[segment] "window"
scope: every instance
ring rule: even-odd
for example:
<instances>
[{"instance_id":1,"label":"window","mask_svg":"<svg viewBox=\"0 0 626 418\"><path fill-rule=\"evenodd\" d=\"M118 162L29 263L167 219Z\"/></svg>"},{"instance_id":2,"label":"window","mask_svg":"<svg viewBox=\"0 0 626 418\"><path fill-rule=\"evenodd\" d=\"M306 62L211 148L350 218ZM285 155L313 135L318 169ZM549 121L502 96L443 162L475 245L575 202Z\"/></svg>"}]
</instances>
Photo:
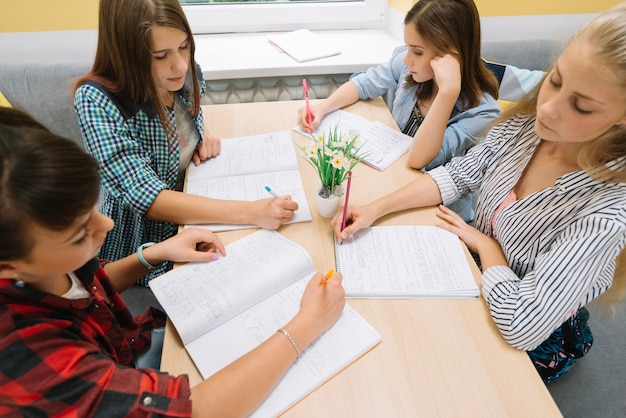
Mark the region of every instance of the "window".
<instances>
[{"instance_id":1,"label":"window","mask_svg":"<svg viewBox=\"0 0 626 418\"><path fill-rule=\"evenodd\" d=\"M267 31L286 31L304 28L313 30L334 29L378 29L384 27L384 18L387 7L387 0L246 0L180 0L187 16L194 33L262 32Z\"/></svg>"}]
</instances>

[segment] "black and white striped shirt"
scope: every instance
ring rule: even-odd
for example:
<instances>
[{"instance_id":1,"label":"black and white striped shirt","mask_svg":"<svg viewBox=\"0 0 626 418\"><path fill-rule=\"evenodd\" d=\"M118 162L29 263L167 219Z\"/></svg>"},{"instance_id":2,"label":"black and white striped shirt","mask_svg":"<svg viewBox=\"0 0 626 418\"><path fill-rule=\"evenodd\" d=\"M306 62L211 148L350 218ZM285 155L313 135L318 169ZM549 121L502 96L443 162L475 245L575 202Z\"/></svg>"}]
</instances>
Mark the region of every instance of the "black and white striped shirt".
<instances>
[{"instance_id":1,"label":"black and white striped shirt","mask_svg":"<svg viewBox=\"0 0 626 418\"><path fill-rule=\"evenodd\" d=\"M494 232L507 258L508 267L498 266L487 269L482 276L482 294L500 331L507 342L518 349L533 350L579 308L604 292L611 284L617 255L626 244L626 185L600 182L594 180L581 170L569 173L557 179L555 185L520 199L503 209L497 216L491 232L491 218L502 201L517 183L540 141L533 128L535 119L524 116L518 116L493 128L483 143L471 149L466 156L453 159L450 163L428 172L439 185L444 204L448 204L470 191L479 190L475 222L476 228L488 235Z\"/></svg>"}]
</instances>

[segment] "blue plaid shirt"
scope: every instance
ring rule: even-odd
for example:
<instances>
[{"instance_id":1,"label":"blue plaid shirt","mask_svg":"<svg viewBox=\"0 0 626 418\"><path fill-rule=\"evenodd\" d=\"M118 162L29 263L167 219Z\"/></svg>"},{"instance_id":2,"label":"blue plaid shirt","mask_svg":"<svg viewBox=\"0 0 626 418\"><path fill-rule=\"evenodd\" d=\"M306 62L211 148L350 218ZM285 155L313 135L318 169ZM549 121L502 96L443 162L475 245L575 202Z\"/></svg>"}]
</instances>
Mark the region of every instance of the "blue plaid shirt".
<instances>
[{"instance_id":1,"label":"blue plaid shirt","mask_svg":"<svg viewBox=\"0 0 626 418\"><path fill-rule=\"evenodd\" d=\"M135 253L138 246L146 242L158 242L173 236L177 231L176 224L145 219L144 215L158 194L163 190L175 188L180 161L180 149L175 127L175 119L173 110L167 112L171 129L165 131L156 113L151 106L137 106L119 99L113 100L110 94L101 86L90 81L79 87L75 94L74 103L86 150L98 160L102 186L99 211L112 218L115 223L99 253L99 257L110 260L117 260ZM140 281L144 284L171 267L171 263L165 263ZM201 113L193 120L202 140L204 128L203 118ZM190 105L188 90L187 86L178 92L186 105ZM202 71L198 69L202 95L205 89Z\"/></svg>"}]
</instances>

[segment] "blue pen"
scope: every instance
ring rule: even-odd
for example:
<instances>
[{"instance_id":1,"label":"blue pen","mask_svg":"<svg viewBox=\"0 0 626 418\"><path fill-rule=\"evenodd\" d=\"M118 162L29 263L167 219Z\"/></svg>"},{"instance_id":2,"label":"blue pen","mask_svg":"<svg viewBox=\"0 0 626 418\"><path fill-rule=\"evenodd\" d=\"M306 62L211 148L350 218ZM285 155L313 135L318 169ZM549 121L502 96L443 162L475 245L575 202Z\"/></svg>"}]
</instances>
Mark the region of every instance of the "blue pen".
<instances>
[{"instance_id":1,"label":"blue pen","mask_svg":"<svg viewBox=\"0 0 626 418\"><path fill-rule=\"evenodd\" d=\"M272 190L269 186L265 186L266 191L270 193L273 197L278 198L279 198L279 195Z\"/></svg>"}]
</instances>

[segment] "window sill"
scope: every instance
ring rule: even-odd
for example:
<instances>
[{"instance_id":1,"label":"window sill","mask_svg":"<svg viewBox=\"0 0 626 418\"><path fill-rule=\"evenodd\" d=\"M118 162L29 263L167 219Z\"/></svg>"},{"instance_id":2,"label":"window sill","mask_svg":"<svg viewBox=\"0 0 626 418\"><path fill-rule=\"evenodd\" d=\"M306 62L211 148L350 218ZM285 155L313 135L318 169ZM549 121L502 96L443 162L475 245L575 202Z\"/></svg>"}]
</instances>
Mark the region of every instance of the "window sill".
<instances>
[{"instance_id":1,"label":"window sill","mask_svg":"<svg viewBox=\"0 0 626 418\"><path fill-rule=\"evenodd\" d=\"M211 34L195 35L196 49L196 61L201 65L206 80L213 80L288 76L334 74L352 73L356 71L363 71L370 67L388 61L393 49L404 43L384 30L373 30L314 31L321 37L330 38L334 44L340 47L341 53L335 56L299 63L286 54L281 52L268 41L266 33Z\"/></svg>"},{"instance_id":2,"label":"window sill","mask_svg":"<svg viewBox=\"0 0 626 418\"><path fill-rule=\"evenodd\" d=\"M357 30L315 31L319 36L332 39L333 43L339 46L342 52L338 55L302 63L297 62L286 54L278 51L267 39L267 33L195 34L196 46L196 60L201 66L206 79L211 80L333 74L345 74L361 71L388 60L393 49L403 42L381 28L380 30ZM32 64L37 65L79 63L90 66L95 55L97 32L93 31L71 31L8 33L0 34L0 54L4 62L14 65Z\"/></svg>"}]
</instances>

